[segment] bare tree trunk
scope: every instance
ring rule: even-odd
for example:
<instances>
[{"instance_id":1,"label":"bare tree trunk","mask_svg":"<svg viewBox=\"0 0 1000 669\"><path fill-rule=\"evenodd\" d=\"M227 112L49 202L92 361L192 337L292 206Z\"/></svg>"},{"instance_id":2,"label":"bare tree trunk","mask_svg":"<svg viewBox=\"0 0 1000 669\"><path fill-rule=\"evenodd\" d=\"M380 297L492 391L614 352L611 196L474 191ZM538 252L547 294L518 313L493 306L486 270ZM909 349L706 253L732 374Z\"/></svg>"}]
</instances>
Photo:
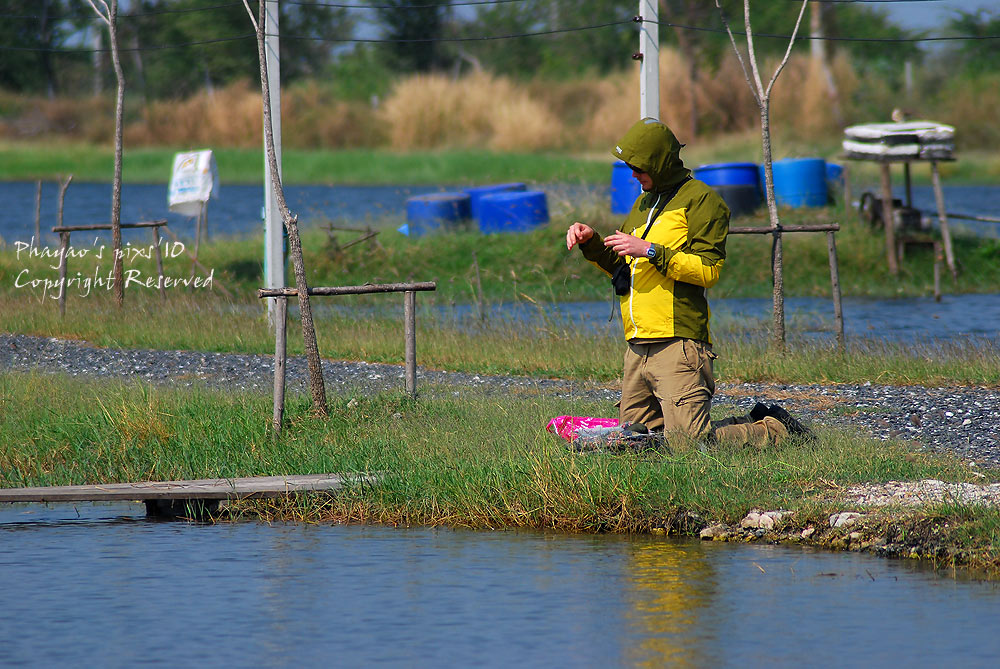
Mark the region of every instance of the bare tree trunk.
<instances>
[{"instance_id":1,"label":"bare tree trunk","mask_svg":"<svg viewBox=\"0 0 1000 669\"><path fill-rule=\"evenodd\" d=\"M765 169L765 189L770 225L773 231L772 252L773 307L772 318L772 347L778 350L783 350L786 339L783 292L783 251L781 229L774 193L773 175L769 120L769 100L765 100L760 112L763 154Z\"/></svg>"},{"instance_id":2,"label":"bare tree trunk","mask_svg":"<svg viewBox=\"0 0 1000 669\"><path fill-rule=\"evenodd\" d=\"M772 249L773 305L772 346L783 353L785 347L785 326L783 296L783 270L781 228L774 192L769 115L769 101L773 86L788 60L809 0L803 0L792 35L785 53L766 87L763 83L756 58L750 17L749 0L744 0L744 23L747 47L747 57L746 62L737 44L719 0L716 0L716 6L760 112L761 133L765 178L765 193L774 240Z\"/></svg>"},{"instance_id":3,"label":"bare tree trunk","mask_svg":"<svg viewBox=\"0 0 1000 669\"><path fill-rule=\"evenodd\" d=\"M111 220L112 232L114 289L116 302L119 308L123 303L123 263L121 249L121 233L120 222L123 142L123 111L125 83L118 50L117 31L118 0L110 0L110 5L104 0L87 0L88 4L107 25L109 40L117 83L115 126L115 149ZM98 2L103 10L98 8Z\"/></svg>"},{"instance_id":4,"label":"bare tree trunk","mask_svg":"<svg viewBox=\"0 0 1000 669\"><path fill-rule=\"evenodd\" d=\"M259 14L255 20L247 0L243 1L256 29L262 89L265 142L269 169L274 186L275 198L288 234L289 250L293 263L309 377L313 408L316 413L325 417L329 415L326 400L325 387L312 314L300 239L297 227L297 217L290 215L284 196L276 156L271 115L269 106L270 92L266 63L265 38L264 30L266 14L266 2L259 2Z\"/></svg>"},{"instance_id":5,"label":"bare tree trunk","mask_svg":"<svg viewBox=\"0 0 1000 669\"><path fill-rule=\"evenodd\" d=\"M121 205L123 142L123 113L125 84L123 71L120 60L117 37L117 15L118 5L117 0L112 0L109 22L109 34L112 56L117 83L115 125L115 148L111 222L112 228L112 242L114 254L114 292L117 305L121 307L123 303L124 288L123 281L123 267L120 219Z\"/></svg>"}]
</instances>

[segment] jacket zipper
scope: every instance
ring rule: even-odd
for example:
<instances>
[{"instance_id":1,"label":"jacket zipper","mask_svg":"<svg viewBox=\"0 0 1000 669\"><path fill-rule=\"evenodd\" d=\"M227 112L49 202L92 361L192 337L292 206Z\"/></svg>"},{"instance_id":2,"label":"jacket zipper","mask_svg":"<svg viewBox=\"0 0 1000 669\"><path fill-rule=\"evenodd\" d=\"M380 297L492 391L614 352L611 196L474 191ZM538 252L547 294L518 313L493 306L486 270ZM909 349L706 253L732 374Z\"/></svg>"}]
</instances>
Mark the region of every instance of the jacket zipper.
<instances>
[{"instance_id":1,"label":"jacket zipper","mask_svg":"<svg viewBox=\"0 0 1000 669\"><path fill-rule=\"evenodd\" d=\"M630 338L635 338L638 334L638 329L633 312L634 286L635 267L639 258L635 258L630 265L630 282L629 305L629 315L633 325L634 332ZM662 194L658 194L657 200L648 214L646 227L647 231L652 224L652 217L659 204ZM635 230L632 231L634 235Z\"/></svg>"}]
</instances>

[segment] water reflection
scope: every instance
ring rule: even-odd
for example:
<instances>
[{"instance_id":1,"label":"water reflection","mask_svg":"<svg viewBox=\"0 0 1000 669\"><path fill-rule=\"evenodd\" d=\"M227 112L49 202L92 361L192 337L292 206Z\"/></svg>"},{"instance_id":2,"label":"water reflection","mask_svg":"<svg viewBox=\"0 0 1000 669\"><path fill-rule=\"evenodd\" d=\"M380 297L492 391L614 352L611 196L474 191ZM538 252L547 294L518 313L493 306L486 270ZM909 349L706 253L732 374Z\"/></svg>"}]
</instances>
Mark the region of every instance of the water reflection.
<instances>
[{"instance_id":1,"label":"water reflection","mask_svg":"<svg viewBox=\"0 0 1000 669\"><path fill-rule=\"evenodd\" d=\"M626 647L625 658L628 666L659 667L667 664L680 667L709 667L710 644L692 643L693 639L703 637L697 626L710 606L716 588L714 571L697 544L662 541L648 542L639 541L631 554L632 565L627 593L630 643Z\"/></svg>"},{"instance_id":2,"label":"water reflection","mask_svg":"<svg viewBox=\"0 0 1000 669\"><path fill-rule=\"evenodd\" d=\"M1000 637L992 632L1000 594L993 584L940 575L916 563L781 547L733 545L658 537L581 536L528 532L472 532L444 529L249 523L200 525L144 521L142 505L0 506L0 665L131 667L155 663L171 666L485 666L489 667L730 666L845 666L902 662L915 666L938 666L960 660L963 667L993 666L1000 653Z\"/></svg>"}]
</instances>

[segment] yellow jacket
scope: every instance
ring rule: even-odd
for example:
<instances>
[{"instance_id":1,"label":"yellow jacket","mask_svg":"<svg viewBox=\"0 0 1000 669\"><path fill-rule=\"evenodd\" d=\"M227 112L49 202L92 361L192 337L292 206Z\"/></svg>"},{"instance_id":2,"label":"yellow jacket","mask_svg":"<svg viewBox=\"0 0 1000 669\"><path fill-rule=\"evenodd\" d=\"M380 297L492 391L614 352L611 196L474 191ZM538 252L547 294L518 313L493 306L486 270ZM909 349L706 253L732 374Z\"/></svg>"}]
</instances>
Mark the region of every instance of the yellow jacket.
<instances>
[{"instance_id":1,"label":"yellow jacket","mask_svg":"<svg viewBox=\"0 0 1000 669\"><path fill-rule=\"evenodd\" d=\"M644 119L633 126L615 148L614 154L627 163L644 171L653 178L653 190L639 196L621 227L622 231L641 237L649 225L645 239L653 244L655 255L652 259L621 257L603 245L603 240L596 234L580 247L585 257L610 275L619 264L630 264L631 288L628 294L620 297L625 338L630 341L684 337L711 343L709 328L710 311L705 291L717 282L725 259L725 244L729 226L729 209L719 195L703 182L689 178L690 174L679 158L680 145L667 126L652 119ZM676 189L660 213L653 218L663 201Z\"/></svg>"}]
</instances>

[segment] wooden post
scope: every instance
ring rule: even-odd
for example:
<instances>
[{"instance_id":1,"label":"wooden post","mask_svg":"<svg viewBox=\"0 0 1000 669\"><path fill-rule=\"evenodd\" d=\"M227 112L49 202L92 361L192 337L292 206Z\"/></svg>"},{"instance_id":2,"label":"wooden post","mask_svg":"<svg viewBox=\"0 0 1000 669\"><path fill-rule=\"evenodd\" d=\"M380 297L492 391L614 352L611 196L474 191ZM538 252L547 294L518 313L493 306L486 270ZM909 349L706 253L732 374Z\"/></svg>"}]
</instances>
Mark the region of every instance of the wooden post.
<instances>
[{"instance_id":1,"label":"wooden post","mask_svg":"<svg viewBox=\"0 0 1000 669\"><path fill-rule=\"evenodd\" d=\"M208 199L202 203L203 234L205 242L207 243L209 239L209 228L207 212Z\"/></svg>"},{"instance_id":2,"label":"wooden post","mask_svg":"<svg viewBox=\"0 0 1000 669\"><path fill-rule=\"evenodd\" d=\"M158 276L158 286L161 298L161 301L166 301L166 294L164 284L164 274L162 252L160 246L160 239L158 227L151 227L153 241L156 257L156 261Z\"/></svg>"},{"instance_id":3,"label":"wooden post","mask_svg":"<svg viewBox=\"0 0 1000 669\"><path fill-rule=\"evenodd\" d=\"M933 269L934 291L934 298L936 302L941 302L941 297L940 279L941 271L941 259L942 261L941 244L935 240L933 244L934 260Z\"/></svg>"},{"instance_id":4,"label":"wooden post","mask_svg":"<svg viewBox=\"0 0 1000 669\"><path fill-rule=\"evenodd\" d=\"M835 318L835 322L837 329L836 333L838 349L842 355L846 352L846 347L843 316L841 300L841 292L839 282L839 267L835 242L835 233L832 231L827 231L827 236L829 263L830 267L831 283Z\"/></svg>"},{"instance_id":5,"label":"wooden post","mask_svg":"<svg viewBox=\"0 0 1000 669\"><path fill-rule=\"evenodd\" d=\"M882 194L882 217L884 222L887 259L888 267L891 275L898 276L899 270L896 254L895 232L894 227L895 218L893 205L890 170L889 162L880 162L880 170Z\"/></svg>"},{"instance_id":6,"label":"wooden post","mask_svg":"<svg viewBox=\"0 0 1000 669\"><path fill-rule=\"evenodd\" d=\"M193 260L190 277L193 279L195 275L195 264L198 260L201 235L201 228L202 214L204 210L204 206L199 212L196 219L196 228L194 238L194 243Z\"/></svg>"},{"instance_id":7,"label":"wooden post","mask_svg":"<svg viewBox=\"0 0 1000 669\"><path fill-rule=\"evenodd\" d=\"M957 281L957 272L948 222L938 168L937 161L931 161L931 170L932 180L938 213L939 223L944 244L945 259L954 281Z\"/></svg>"},{"instance_id":8,"label":"wooden post","mask_svg":"<svg viewBox=\"0 0 1000 669\"><path fill-rule=\"evenodd\" d=\"M58 299L60 315L62 318L65 314L66 290L65 284L67 271L67 256L70 239L70 232L60 232L60 251L59 278L60 290Z\"/></svg>"},{"instance_id":9,"label":"wooden post","mask_svg":"<svg viewBox=\"0 0 1000 669\"><path fill-rule=\"evenodd\" d=\"M910 161L904 161L903 166L904 177L905 195L904 203L907 208L912 208L912 187L910 167Z\"/></svg>"},{"instance_id":10,"label":"wooden post","mask_svg":"<svg viewBox=\"0 0 1000 669\"><path fill-rule=\"evenodd\" d=\"M287 297L276 298L273 311L275 324L275 344L273 398L273 418L272 422L273 432L276 437L280 435L283 423L286 371L287 350L286 346L287 320Z\"/></svg>"},{"instance_id":11,"label":"wooden post","mask_svg":"<svg viewBox=\"0 0 1000 669\"><path fill-rule=\"evenodd\" d=\"M415 321L415 291L404 291L404 305L405 371L405 392L413 398L416 394L416 344Z\"/></svg>"}]
</instances>

